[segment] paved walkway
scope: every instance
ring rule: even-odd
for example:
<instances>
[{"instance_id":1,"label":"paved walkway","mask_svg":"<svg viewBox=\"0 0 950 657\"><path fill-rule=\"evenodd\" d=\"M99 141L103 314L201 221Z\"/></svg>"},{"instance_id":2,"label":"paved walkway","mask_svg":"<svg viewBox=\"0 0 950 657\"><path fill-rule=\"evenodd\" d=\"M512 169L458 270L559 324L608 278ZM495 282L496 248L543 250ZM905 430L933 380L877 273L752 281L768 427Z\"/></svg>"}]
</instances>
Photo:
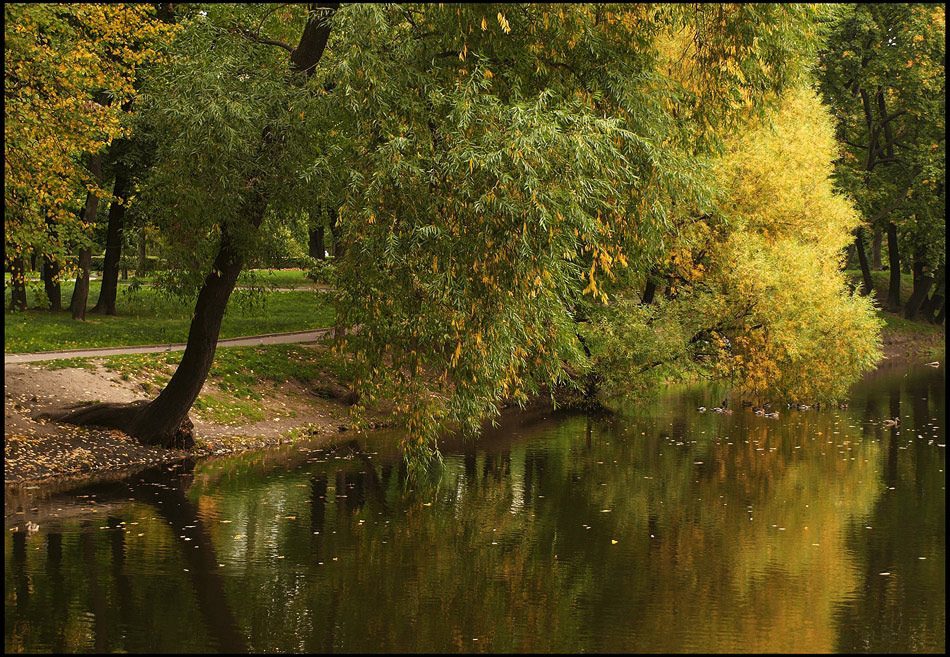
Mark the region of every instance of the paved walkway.
<instances>
[{"instance_id":1,"label":"paved walkway","mask_svg":"<svg viewBox=\"0 0 950 657\"><path fill-rule=\"evenodd\" d=\"M23 354L4 354L4 365L10 364L85 357L100 357L123 354L158 353L163 352L184 351L186 343L160 345L124 346L43 352ZM218 347L251 346L271 344L316 342L332 330L332 327L312 330L218 339Z\"/></svg>"}]
</instances>

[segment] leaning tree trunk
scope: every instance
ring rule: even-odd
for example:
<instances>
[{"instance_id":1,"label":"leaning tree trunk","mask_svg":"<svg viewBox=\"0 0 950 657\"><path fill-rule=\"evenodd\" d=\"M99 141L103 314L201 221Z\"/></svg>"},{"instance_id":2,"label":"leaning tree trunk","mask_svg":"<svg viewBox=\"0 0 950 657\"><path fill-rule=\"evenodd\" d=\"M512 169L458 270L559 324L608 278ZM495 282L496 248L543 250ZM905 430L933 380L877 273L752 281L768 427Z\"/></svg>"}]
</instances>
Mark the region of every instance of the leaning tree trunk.
<instances>
[{"instance_id":1,"label":"leaning tree trunk","mask_svg":"<svg viewBox=\"0 0 950 657\"><path fill-rule=\"evenodd\" d=\"M146 443L171 448L190 448L195 443L188 414L204 383L212 365L221 323L230 296L243 266L243 255L233 244L225 224L217 255L211 273L207 276L199 293L184 355L174 375L156 399L147 403L123 404L100 404L77 410L56 418L62 421L78 424L106 426L120 429ZM328 14L338 9L339 4L321 5L312 8L299 45L291 54L292 70L311 76L325 49L331 26ZM247 206L247 222L256 230L262 222L267 205L265 194L259 184L251 184ZM268 125L262 135L262 161L268 161L266 150L278 141ZM254 176L258 181L264 176Z\"/></svg>"},{"instance_id":2,"label":"leaning tree trunk","mask_svg":"<svg viewBox=\"0 0 950 657\"><path fill-rule=\"evenodd\" d=\"M938 324L938 325L942 324L945 320L946 308L945 309L946 303L945 300L941 305L939 310L937 314L934 318L934 323Z\"/></svg>"},{"instance_id":3,"label":"leaning tree trunk","mask_svg":"<svg viewBox=\"0 0 950 657\"><path fill-rule=\"evenodd\" d=\"M84 320L88 298L91 267L91 246L81 249L79 257L79 269L70 306L73 320ZM85 226L90 226L95 220L99 203L99 195L90 191L87 196L82 219ZM101 183L101 176L102 154L89 155L88 166L97 185Z\"/></svg>"},{"instance_id":4,"label":"leaning tree trunk","mask_svg":"<svg viewBox=\"0 0 950 657\"><path fill-rule=\"evenodd\" d=\"M889 270L890 274L887 307L894 312L899 312L901 304L900 299L901 278L897 226L892 222L888 222L887 227Z\"/></svg>"},{"instance_id":5,"label":"leaning tree trunk","mask_svg":"<svg viewBox=\"0 0 950 657\"><path fill-rule=\"evenodd\" d=\"M864 242L863 227L859 226L856 230L856 235L854 244L858 254L863 280L863 287L861 293L864 297L871 293L873 287L868 260L864 246Z\"/></svg>"},{"instance_id":6,"label":"leaning tree trunk","mask_svg":"<svg viewBox=\"0 0 950 657\"><path fill-rule=\"evenodd\" d=\"M124 216L126 211L129 182L129 172L126 166L119 164L116 169L116 174L113 195L116 199L110 204L102 280L99 298L92 312L116 315L116 302L119 271L119 265L124 227Z\"/></svg>"}]
</instances>

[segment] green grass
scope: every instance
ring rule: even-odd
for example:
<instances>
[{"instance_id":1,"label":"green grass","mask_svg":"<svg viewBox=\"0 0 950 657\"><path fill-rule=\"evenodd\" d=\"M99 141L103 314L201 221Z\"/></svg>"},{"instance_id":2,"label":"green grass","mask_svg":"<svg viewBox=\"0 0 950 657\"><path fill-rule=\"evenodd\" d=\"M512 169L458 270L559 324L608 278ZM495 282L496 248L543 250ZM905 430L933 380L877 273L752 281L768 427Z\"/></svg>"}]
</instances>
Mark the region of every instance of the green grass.
<instances>
[{"instance_id":1,"label":"green grass","mask_svg":"<svg viewBox=\"0 0 950 657\"><path fill-rule=\"evenodd\" d=\"M216 385L219 391L200 395L193 406L200 418L218 423L240 424L293 413L281 408L264 408L268 391L287 381L296 380L303 383L318 382L331 378L344 381L349 380L349 373L346 361L326 350L293 344L282 344L248 347L222 347L217 350L208 381ZM145 393L154 395L169 381L170 374L180 361L183 352L154 354L114 355L103 360L103 365L107 370L117 373L123 380L138 379ZM73 367L86 358L51 362L71 362Z\"/></svg>"},{"instance_id":2,"label":"green grass","mask_svg":"<svg viewBox=\"0 0 950 657\"><path fill-rule=\"evenodd\" d=\"M38 309L21 312L5 312L5 352L10 353L27 353L52 350L186 342L194 303L166 297L153 288L145 286L135 290L120 288L117 303L118 316L109 316L87 313L85 322L74 321L68 312L54 313ZM286 292L234 290L222 324L220 338L323 328L332 325L334 313L325 294L307 290ZM37 298L29 300L34 306L46 301L41 284L27 285ZM89 309L98 297L100 282L92 281L90 285ZM74 284L63 284L63 304L68 306ZM5 307L9 306L10 294L8 288L5 292Z\"/></svg>"},{"instance_id":3,"label":"green grass","mask_svg":"<svg viewBox=\"0 0 950 657\"><path fill-rule=\"evenodd\" d=\"M879 271L871 270L871 276L874 293L879 302L883 304L887 300L890 282L890 271ZM912 275L901 272L901 281L900 300L902 304L907 302L913 290L913 279ZM844 273L855 282L860 284L862 280L862 274L860 269L855 269L851 270L845 270Z\"/></svg>"}]
</instances>

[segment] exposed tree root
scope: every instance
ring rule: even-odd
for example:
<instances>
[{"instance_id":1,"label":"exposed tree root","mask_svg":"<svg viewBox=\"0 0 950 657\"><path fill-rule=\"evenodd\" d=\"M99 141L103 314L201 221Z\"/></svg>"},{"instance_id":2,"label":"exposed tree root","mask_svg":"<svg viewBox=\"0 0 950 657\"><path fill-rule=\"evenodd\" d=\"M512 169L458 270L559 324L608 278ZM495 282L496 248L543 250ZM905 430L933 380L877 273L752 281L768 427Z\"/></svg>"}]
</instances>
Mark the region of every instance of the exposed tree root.
<instances>
[{"instance_id":1,"label":"exposed tree root","mask_svg":"<svg viewBox=\"0 0 950 657\"><path fill-rule=\"evenodd\" d=\"M60 422L82 426L94 426L119 430L138 439L142 444L159 446L173 449L191 449L194 445L193 423L187 415L171 436L148 430L141 422L144 410L149 404L141 401L129 404L117 403L101 403L70 409L56 413L42 414L38 419L48 418Z\"/></svg>"}]
</instances>

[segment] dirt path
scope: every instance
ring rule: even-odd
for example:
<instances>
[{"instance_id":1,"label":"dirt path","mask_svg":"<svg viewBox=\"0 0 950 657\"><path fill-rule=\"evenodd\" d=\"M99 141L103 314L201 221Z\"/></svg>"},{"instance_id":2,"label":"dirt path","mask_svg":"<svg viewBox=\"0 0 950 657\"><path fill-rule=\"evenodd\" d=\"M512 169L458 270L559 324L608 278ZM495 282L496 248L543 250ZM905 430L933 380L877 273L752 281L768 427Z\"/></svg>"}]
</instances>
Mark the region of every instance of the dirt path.
<instances>
[{"instance_id":1,"label":"dirt path","mask_svg":"<svg viewBox=\"0 0 950 657\"><path fill-rule=\"evenodd\" d=\"M63 350L22 354L4 354L4 365L32 362L76 358L109 356L120 354L133 354L183 351L187 343L175 343L173 344L107 347L71 350ZM303 343L316 342L333 329L327 328L309 330L220 339L217 344L222 347L249 346L290 343Z\"/></svg>"}]
</instances>

